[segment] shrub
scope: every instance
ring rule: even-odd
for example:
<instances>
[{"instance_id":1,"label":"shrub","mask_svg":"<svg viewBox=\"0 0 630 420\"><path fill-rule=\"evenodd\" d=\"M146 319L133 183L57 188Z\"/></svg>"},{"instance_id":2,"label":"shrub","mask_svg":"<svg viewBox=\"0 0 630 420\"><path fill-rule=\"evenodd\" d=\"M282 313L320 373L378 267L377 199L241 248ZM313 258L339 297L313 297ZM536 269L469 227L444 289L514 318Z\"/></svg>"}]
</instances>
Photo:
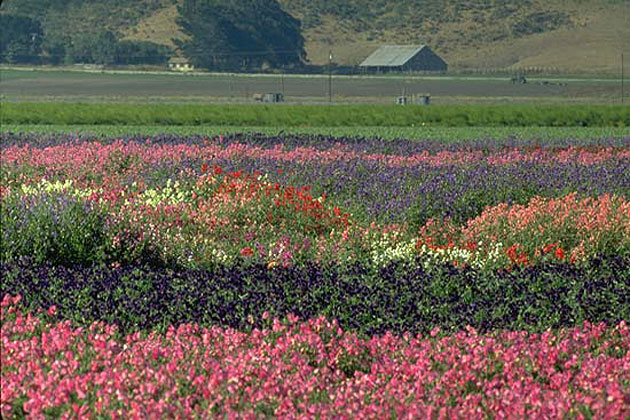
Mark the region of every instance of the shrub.
<instances>
[{"instance_id":1,"label":"shrub","mask_svg":"<svg viewBox=\"0 0 630 420\"><path fill-rule=\"evenodd\" d=\"M105 231L105 215L88 202L63 193L52 192L39 195L27 196L14 195L3 199L0 215L2 230L0 245L0 257L4 260L10 260L22 256L29 256L37 263L47 262L55 264L90 263L104 260L108 240Z\"/></svg>"}]
</instances>

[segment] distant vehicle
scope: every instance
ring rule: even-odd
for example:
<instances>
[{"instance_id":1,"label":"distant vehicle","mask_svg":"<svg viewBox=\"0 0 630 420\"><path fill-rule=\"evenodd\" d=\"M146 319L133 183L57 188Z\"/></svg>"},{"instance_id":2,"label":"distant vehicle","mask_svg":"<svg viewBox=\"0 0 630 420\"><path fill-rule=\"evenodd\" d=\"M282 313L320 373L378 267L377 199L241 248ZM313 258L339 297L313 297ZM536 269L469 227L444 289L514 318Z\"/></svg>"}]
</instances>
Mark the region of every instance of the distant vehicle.
<instances>
[{"instance_id":1,"label":"distant vehicle","mask_svg":"<svg viewBox=\"0 0 630 420\"><path fill-rule=\"evenodd\" d=\"M514 75L510 80L512 84L527 84L527 80L525 76L523 75Z\"/></svg>"}]
</instances>

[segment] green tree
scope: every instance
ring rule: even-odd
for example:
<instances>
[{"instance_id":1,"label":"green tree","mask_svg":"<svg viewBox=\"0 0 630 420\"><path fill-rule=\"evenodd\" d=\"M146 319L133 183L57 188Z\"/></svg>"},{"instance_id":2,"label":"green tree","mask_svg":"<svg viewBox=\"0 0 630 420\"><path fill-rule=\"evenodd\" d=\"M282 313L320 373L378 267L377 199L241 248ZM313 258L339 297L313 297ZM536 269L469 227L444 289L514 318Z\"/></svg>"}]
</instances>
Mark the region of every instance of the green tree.
<instances>
[{"instance_id":1,"label":"green tree","mask_svg":"<svg viewBox=\"0 0 630 420\"><path fill-rule=\"evenodd\" d=\"M52 39L45 36L42 46L45 55L45 59L51 64L57 64L61 63L66 55L66 46L69 42L68 39Z\"/></svg>"},{"instance_id":2,"label":"green tree","mask_svg":"<svg viewBox=\"0 0 630 420\"><path fill-rule=\"evenodd\" d=\"M101 64L112 64L118 62L117 51L117 40L115 35L109 31L103 31L98 34L92 40L92 59L94 63Z\"/></svg>"},{"instance_id":3,"label":"green tree","mask_svg":"<svg viewBox=\"0 0 630 420\"><path fill-rule=\"evenodd\" d=\"M227 0L185 0L179 8L180 18L178 22L184 32L190 36L190 40L178 43L184 54L195 66L217 69L247 69L258 68L266 63L273 67L293 66L302 64L305 56L304 41L300 31L300 22L284 11L276 0L245 0L238 2Z\"/></svg>"},{"instance_id":4,"label":"green tree","mask_svg":"<svg viewBox=\"0 0 630 420\"><path fill-rule=\"evenodd\" d=\"M117 52L118 43L114 34L109 31L103 31L94 35L87 33L76 35L72 38L69 45L66 49L66 61L78 63L103 64L113 64L118 61Z\"/></svg>"},{"instance_id":5,"label":"green tree","mask_svg":"<svg viewBox=\"0 0 630 420\"><path fill-rule=\"evenodd\" d=\"M166 46L146 41L119 41L117 47L117 64L166 64L169 58L172 54L171 48Z\"/></svg>"},{"instance_id":6,"label":"green tree","mask_svg":"<svg viewBox=\"0 0 630 420\"><path fill-rule=\"evenodd\" d=\"M0 46L0 60L6 62L12 62L35 63L39 61L41 52L41 46L43 38L43 33L40 23L36 20L26 17L7 14L0 14Z\"/></svg>"}]
</instances>

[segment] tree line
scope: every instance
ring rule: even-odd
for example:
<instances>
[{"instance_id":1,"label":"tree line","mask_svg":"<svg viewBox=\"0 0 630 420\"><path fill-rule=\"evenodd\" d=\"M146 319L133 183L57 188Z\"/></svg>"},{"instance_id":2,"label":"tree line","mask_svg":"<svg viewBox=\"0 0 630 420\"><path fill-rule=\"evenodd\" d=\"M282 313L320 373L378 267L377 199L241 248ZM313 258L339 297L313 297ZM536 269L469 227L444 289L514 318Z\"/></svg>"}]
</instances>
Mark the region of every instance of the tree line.
<instances>
[{"instance_id":1,"label":"tree line","mask_svg":"<svg viewBox=\"0 0 630 420\"><path fill-rule=\"evenodd\" d=\"M32 0L26 0L18 6L14 1L0 15L0 63L63 64L80 63L114 65L148 64L155 65L166 64L169 58L177 55L185 57L198 68L226 70L251 70L256 69L298 67L305 63L304 39L301 33L301 22L284 11L276 0L246 0L235 2L228 0L185 0L178 6L179 16L176 22L187 36L186 40L175 40L176 48L147 41L136 41L124 40L114 29L102 28L96 30L59 33L46 30L47 12L59 14L75 4L78 0L43 0L38 8L33 7ZM117 0L115 4L120 5L134 0Z\"/></svg>"}]
</instances>

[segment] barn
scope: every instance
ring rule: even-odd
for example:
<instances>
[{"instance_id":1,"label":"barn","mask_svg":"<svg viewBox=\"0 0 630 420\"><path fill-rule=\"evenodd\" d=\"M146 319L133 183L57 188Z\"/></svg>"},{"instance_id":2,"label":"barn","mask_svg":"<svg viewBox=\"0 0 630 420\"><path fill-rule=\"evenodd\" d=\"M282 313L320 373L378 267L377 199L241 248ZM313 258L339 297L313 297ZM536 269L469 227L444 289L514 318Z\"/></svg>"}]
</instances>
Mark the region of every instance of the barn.
<instances>
[{"instance_id":1,"label":"barn","mask_svg":"<svg viewBox=\"0 0 630 420\"><path fill-rule=\"evenodd\" d=\"M360 64L361 70L365 72L399 72L404 71L417 72L445 72L448 66L446 62L425 45L385 45L380 47L375 51Z\"/></svg>"}]
</instances>

